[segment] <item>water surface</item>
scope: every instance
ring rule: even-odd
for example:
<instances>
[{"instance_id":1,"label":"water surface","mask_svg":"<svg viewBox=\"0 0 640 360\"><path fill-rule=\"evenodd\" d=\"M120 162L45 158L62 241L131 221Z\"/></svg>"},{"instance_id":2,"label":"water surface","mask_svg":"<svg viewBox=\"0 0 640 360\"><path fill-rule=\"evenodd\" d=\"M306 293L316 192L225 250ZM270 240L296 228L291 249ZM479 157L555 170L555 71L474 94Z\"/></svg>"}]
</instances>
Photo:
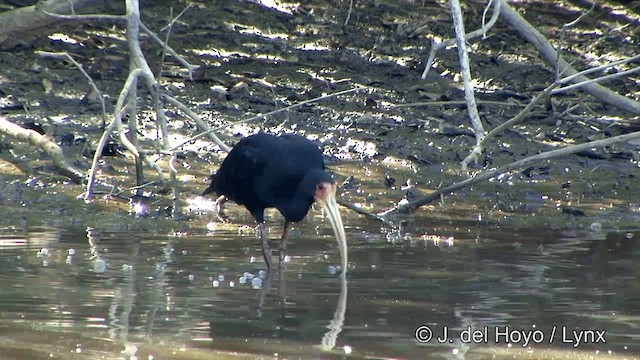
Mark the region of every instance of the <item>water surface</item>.
<instances>
[{"instance_id":1,"label":"water surface","mask_svg":"<svg viewBox=\"0 0 640 360\"><path fill-rule=\"evenodd\" d=\"M292 229L287 269L266 276L258 242L252 227L229 223L211 232L204 229L169 233L91 228L4 228L0 233L0 359L137 359L256 358L447 358L516 358L640 357L640 287L637 280L640 270L638 232L579 232L571 238L562 238L558 231L499 229L466 222L444 222L415 218L412 234L398 236L370 230L378 225L348 216L350 264L346 283L330 271L340 260L330 227L314 215ZM426 325L435 337L429 342L416 341L415 332ZM269 223L269 236L275 249L281 225L276 222ZM434 339L442 336L446 326L449 338L441 344ZM477 342L465 342L474 331Z\"/></svg>"}]
</instances>

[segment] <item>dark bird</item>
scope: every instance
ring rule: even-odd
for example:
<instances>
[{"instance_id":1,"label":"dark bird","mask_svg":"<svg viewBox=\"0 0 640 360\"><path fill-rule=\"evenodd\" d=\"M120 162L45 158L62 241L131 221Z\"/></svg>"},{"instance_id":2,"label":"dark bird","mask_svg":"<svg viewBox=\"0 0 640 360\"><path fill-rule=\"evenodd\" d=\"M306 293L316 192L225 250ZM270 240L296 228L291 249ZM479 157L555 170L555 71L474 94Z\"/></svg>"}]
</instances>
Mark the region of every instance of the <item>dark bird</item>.
<instances>
[{"instance_id":1,"label":"dark bird","mask_svg":"<svg viewBox=\"0 0 640 360\"><path fill-rule=\"evenodd\" d=\"M286 247L286 238L291 223L300 221L305 217L314 201L319 203L326 212L338 242L341 257L342 273L346 274L347 254L346 238L340 213L335 198L337 186L331 176L326 172L322 154L319 148L302 136L292 134L277 136L264 133L259 133L242 139L229 153L216 173L211 176L211 184L202 194L218 193L219 197L217 201L219 206L230 200L246 207L258 223L263 253L268 268L272 268L271 252L264 234L264 209L275 208L286 218L280 245L280 265L282 268Z\"/></svg>"}]
</instances>

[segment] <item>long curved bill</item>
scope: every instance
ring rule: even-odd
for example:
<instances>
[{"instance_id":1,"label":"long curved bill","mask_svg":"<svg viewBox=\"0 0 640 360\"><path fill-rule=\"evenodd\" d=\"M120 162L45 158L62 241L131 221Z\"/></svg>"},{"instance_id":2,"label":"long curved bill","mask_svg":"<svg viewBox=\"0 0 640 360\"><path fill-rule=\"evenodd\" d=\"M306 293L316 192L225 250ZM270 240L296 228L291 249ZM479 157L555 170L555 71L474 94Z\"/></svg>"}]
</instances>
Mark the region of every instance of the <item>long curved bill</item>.
<instances>
[{"instance_id":1,"label":"long curved bill","mask_svg":"<svg viewBox=\"0 0 640 360\"><path fill-rule=\"evenodd\" d=\"M346 237L344 227L336 200L336 192L337 186L333 183L323 183L325 191L316 194L315 200L321 205L328 217L334 232L339 248L341 259L341 271L342 276L345 276L347 269L347 265L348 259Z\"/></svg>"}]
</instances>

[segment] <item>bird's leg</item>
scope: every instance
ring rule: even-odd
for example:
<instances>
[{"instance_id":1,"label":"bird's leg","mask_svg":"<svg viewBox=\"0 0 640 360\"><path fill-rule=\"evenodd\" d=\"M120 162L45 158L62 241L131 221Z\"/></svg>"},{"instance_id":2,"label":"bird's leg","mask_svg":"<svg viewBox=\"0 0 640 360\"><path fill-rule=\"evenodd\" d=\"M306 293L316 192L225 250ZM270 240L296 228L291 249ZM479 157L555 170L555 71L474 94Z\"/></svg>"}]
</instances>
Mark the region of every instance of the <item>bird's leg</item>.
<instances>
[{"instance_id":1,"label":"bird's leg","mask_svg":"<svg viewBox=\"0 0 640 360\"><path fill-rule=\"evenodd\" d=\"M262 249L264 258L266 263L269 270L272 269L272 260L271 251L269 247L267 239L265 235L264 222L260 222L258 226L258 230L262 243Z\"/></svg>"},{"instance_id":2,"label":"bird's leg","mask_svg":"<svg viewBox=\"0 0 640 360\"><path fill-rule=\"evenodd\" d=\"M285 222L283 232L280 243L279 254L280 268L284 268L285 259L286 253L286 242L291 222L287 220L285 220Z\"/></svg>"}]
</instances>

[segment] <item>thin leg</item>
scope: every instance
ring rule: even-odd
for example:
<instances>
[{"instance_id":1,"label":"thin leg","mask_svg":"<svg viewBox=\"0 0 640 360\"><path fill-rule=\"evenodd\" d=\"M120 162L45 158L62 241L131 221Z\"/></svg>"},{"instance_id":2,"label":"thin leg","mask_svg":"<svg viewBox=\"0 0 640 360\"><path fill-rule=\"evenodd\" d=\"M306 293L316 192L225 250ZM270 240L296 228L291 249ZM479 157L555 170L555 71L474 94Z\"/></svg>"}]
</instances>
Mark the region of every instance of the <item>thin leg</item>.
<instances>
[{"instance_id":1,"label":"thin leg","mask_svg":"<svg viewBox=\"0 0 640 360\"><path fill-rule=\"evenodd\" d=\"M281 238L279 252L280 268L284 268L284 265L286 253L286 242L291 222L287 220L285 220L285 222L282 236Z\"/></svg>"},{"instance_id":2,"label":"thin leg","mask_svg":"<svg viewBox=\"0 0 640 360\"><path fill-rule=\"evenodd\" d=\"M269 247L267 239L265 235L264 223L262 221L258 226L258 230L262 243L262 249L264 258L266 263L269 270L272 269L272 260L271 251Z\"/></svg>"}]
</instances>

